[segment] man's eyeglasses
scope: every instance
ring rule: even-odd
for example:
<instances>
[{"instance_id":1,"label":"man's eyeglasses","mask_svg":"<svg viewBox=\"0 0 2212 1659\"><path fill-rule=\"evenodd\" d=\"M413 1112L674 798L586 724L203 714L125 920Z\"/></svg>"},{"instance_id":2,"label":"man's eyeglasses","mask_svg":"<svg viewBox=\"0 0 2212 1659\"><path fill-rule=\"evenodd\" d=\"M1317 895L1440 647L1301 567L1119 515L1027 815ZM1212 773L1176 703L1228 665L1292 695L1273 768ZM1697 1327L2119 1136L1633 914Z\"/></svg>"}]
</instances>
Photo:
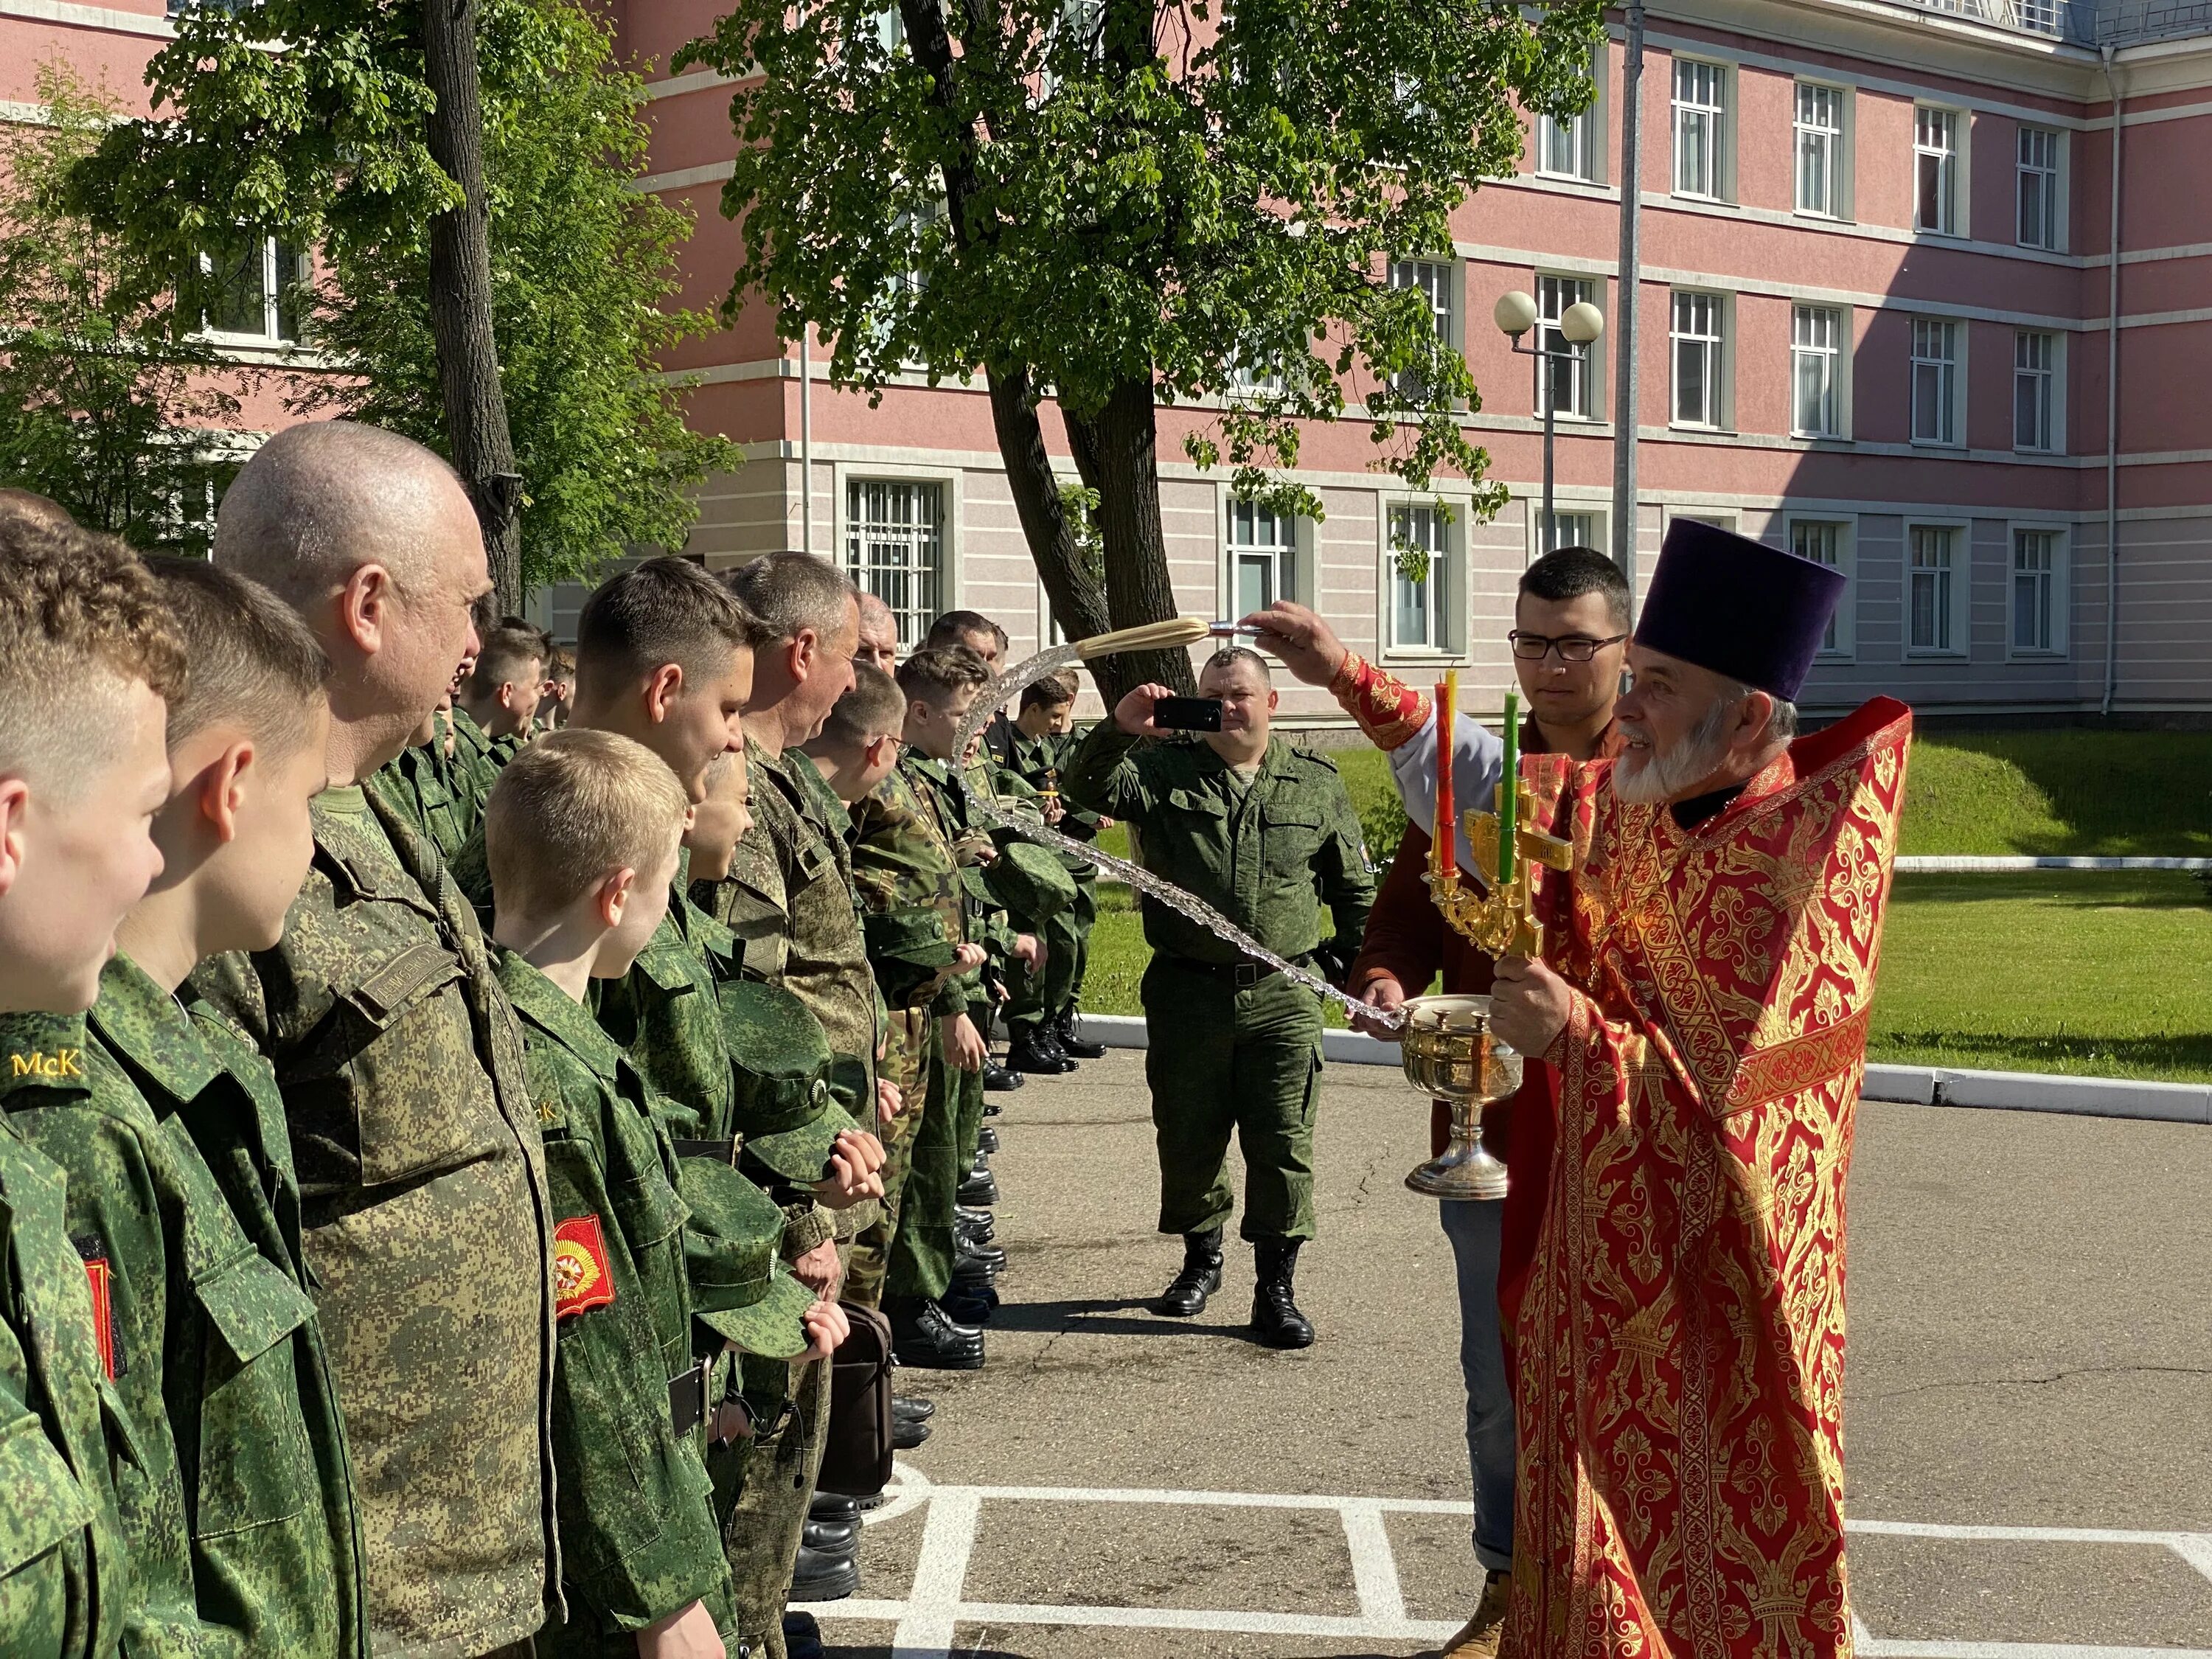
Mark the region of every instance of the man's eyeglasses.
<instances>
[{"instance_id":1,"label":"man's eyeglasses","mask_svg":"<svg viewBox=\"0 0 2212 1659\"><path fill-rule=\"evenodd\" d=\"M1622 642L1629 637L1626 633L1599 640L1583 635L1550 636L1515 629L1507 636L1516 658L1539 662L1555 649L1563 661L1579 664L1592 661L1599 649Z\"/></svg>"}]
</instances>

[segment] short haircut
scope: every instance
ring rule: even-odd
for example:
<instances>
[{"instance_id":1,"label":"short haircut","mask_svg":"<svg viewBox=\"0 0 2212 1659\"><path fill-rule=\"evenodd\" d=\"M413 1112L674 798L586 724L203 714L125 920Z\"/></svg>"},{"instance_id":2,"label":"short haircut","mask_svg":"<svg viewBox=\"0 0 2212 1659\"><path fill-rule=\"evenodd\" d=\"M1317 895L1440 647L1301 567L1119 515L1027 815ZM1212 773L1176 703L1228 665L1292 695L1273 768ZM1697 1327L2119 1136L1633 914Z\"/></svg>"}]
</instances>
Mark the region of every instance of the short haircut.
<instances>
[{"instance_id":1,"label":"short haircut","mask_svg":"<svg viewBox=\"0 0 2212 1659\"><path fill-rule=\"evenodd\" d=\"M575 674L575 660L574 653L566 647L556 645L545 660L545 673L548 679L573 681Z\"/></svg>"},{"instance_id":2,"label":"short haircut","mask_svg":"<svg viewBox=\"0 0 2212 1659\"><path fill-rule=\"evenodd\" d=\"M167 740L171 748L212 724L234 720L273 754L290 756L305 734L301 708L323 696L331 668L320 643L295 611L260 584L201 560L163 556L148 558L192 665L188 689L167 703Z\"/></svg>"},{"instance_id":3,"label":"short haircut","mask_svg":"<svg viewBox=\"0 0 2212 1659\"><path fill-rule=\"evenodd\" d=\"M262 583L297 610L311 613L366 563L382 564L403 588L428 574L422 546L432 526L456 505L469 505L469 494L455 470L432 451L399 434L350 421L301 422L275 434L248 460L222 499L212 551L216 562Z\"/></svg>"},{"instance_id":4,"label":"short haircut","mask_svg":"<svg viewBox=\"0 0 2212 1659\"><path fill-rule=\"evenodd\" d=\"M628 867L649 878L683 834L689 807L685 789L668 766L644 745L617 733L568 727L525 745L501 770L487 803L484 830L489 870L499 911L540 918L563 910L616 868Z\"/></svg>"},{"instance_id":5,"label":"short haircut","mask_svg":"<svg viewBox=\"0 0 2212 1659\"><path fill-rule=\"evenodd\" d=\"M1630 592L1625 574L1608 556L1587 546L1567 546L1547 553L1529 565L1520 578L1518 592L1553 603L1563 603L1594 592L1604 595L1609 621L1616 629L1626 629L1629 621Z\"/></svg>"},{"instance_id":6,"label":"short haircut","mask_svg":"<svg viewBox=\"0 0 2212 1659\"><path fill-rule=\"evenodd\" d=\"M471 621L480 644L486 641L499 625L499 603L496 591L490 591L477 596L471 604Z\"/></svg>"},{"instance_id":7,"label":"short haircut","mask_svg":"<svg viewBox=\"0 0 2212 1659\"><path fill-rule=\"evenodd\" d=\"M980 689L990 682L990 672L981 659L964 647L922 648L899 663L895 678L900 691L910 699L918 697L934 704L945 702L962 687L972 686Z\"/></svg>"},{"instance_id":8,"label":"short haircut","mask_svg":"<svg viewBox=\"0 0 2212 1659\"><path fill-rule=\"evenodd\" d=\"M1072 668L1060 671L1027 686L1021 694L1019 708L1024 711L1035 706L1055 709L1076 702L1080 683L1077 672Z\"/></svg>"},{"instance_id":9,"label":"short haircut","mask_svg":"<svg viewBox=\"0 0 2212 1659\"><path fill-rule=\"evenodd\" d=\"M1262 685L1272 686L1272 676L1267 661L1259 653L1247 647L1233 645L1220 647L1206 659L1200 670L1200 677L1217 669L1226 671L1243 664L1250 665Z\"/></svg>"},{"instance_id":10,"label":"short haircut","mask_svg":"<svg viewBox=\"0 0 2212 1659\"><path fill-rule=\"evenodd\" d=\"M848 750L857 750L879 736L899 734L902 726L906 702L900 682L871 664L855 664L854 684L836 702L822 731L822 740Z\"/></svg>"},{"instance_id":11,"label":"short haircut","mask_svg":"<svg viewBox=\"0 0 2212 1659\"><path fill-rule=\"evenodd\" d=\"M0 773L32 776L61 798L69 795L65 781L113 758L128 731L119 717L130 683L143 682L169 702L183 697L189 686L186 648L153 574L125 543L70 522L12 511L0 514Z\"/></svg>"},{"instance_id":12,"label":"short haircut","mask_svg":"<svg viewBox=\"0 0 2212 1659\"><path fill-rule=\"evenodd\" d=\"M765 642L760 623L728 587L690 560L663 555L608 579L586 601L579 617L576 657L580 675L635 680L672 662L681 667L688 681L720 668L732 653Z\"/></svg>"},{"instance_id":13,"label":"short haircut","mask_svg":"<svg viewBox=\"0 0 2212 1659\"><path fill-rule=\"evenodd\" d=\"M494 696L503 684L520 681L522 671L534 661L543 664L544 647L542 631L528 624L515 626L501 624L484 639L465 694L473 698Z\"/></svg>"},{"instance_id":14,"label":"short haircut","mask_svg":"<svg viewBox=\"0 0 2212 1659\"><path fill-rule=\"evenodd\" d=\"M859 591L850 578L831 562L799 550L785 550L763 555L723 575L723 580L761 623L772 641L789 641L807 628L825 637L835 634L842 625L847 605L855 603Z\"/></svg>"},{"instance_id":15,"label":"short haircut","mask_svg":"<svg viewBox=\"0 0 2212 1659\"><path fill-rule=\"evenodd\" d=\"M933 622L924 641L925 647L945 648L963 646L969 635L978 633L988 634L995 639L1000 650L1004 652L1008 643L1008 635L1002 627L980 612L964 609L945 612Z\"/></svg>"}]
</instances>

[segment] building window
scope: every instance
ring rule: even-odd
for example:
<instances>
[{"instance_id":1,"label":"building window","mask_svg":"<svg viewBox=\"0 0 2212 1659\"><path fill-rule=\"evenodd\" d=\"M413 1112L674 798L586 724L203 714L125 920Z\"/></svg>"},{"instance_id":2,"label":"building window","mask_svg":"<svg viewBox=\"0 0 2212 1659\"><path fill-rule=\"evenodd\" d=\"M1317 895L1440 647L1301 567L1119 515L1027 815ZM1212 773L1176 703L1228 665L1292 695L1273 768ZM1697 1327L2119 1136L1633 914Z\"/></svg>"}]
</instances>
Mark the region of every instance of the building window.
<instances>
[{"instance_id":1,"label":"building window","mask_svg":"<svg viewBox=\"0 0 2212 1659\"><path fill-rule=\"evenodd\" d=\"M1812 437L1843 436L1843 313L1829 308L1799 305L1794 308L1792 346L1792 431L1795 435Z\"/></svg>"},{"instance_id":2,"label":"building window","mask_svg":"<svg viewBox=\"0 0 2212 1659\"><path fill-rule=\"evenodd\" d=\"M1297 601L1304 598L1297 580L1298 550L1297 520L1255 501L1231 501L1229 505L1229 535L1232 586L1239 616L1267 607L1279 599Z\"/></svg>"},{"instance_id":3,"label":"building window","mask_svg":"<svg viewBox=\"0 0 2212 1659\"><path fill-rule=\"evenodd\" d=\"M1953 526L1914 526L1909 532L1908 607L1909 616L1908 647L1912 652L1954 654L1960 647L1955 628L1964 608L1958 604L1955 590L1960 573L1955 554L1960 532Z\"/></svg>"},{"instance_id":4,"label":"building window","mask_svg":"<svg viewBox=\"0 0 2212 1659\"><path fill-rule=\"evenodd\" d=\"M215 295L203 318L203 327L211 333L280 343L297 340L296 286L306 278L305 264L292 246L269 238L248 238L201 257L201 270L216 279Z\"/></svg>"},{"instance_id":5,"label":"building window","mask_svg":"<svg viewBox=\"0 0 2212 1659\"><path fill-rule=\"evenodd\" d=\"M2013 533L2011 647L2017 654L2062 653L2065 648L2063 573L2060 532L2046 529L2015 529Z\"/></svg>"},{"instance_id":6,"label":"building window","mask_svg":"<svg viewBox=\"0 0 2212 1659\"><path fill-rule=\"evenodd\" d=\"M1455 595L1460 588L1450 547L1450 524L1435 506L1402 506L1389 509L1389 544L1385 552L1390 584L1390 646L1398 651L1449 653L1458 649ZM1428 556L1425 579L1417 581L1407 579L1401 556L1407 550Z\"/></svg>"},{"instance_id":7,"label":"building window","mask_svg":"<svg viewBox=\"0 0 2212 1659\"><path fill-rule=\"evenodd\" d=\"M2056 399L2057 337L2051 333L2025 331L2015 332L2014 448L2023 452L2053 453L2058 448Z\"/></svg>"},{"instance_id":8,"label":"building window","mask_svg":"<svg viewBox=\"0 0 2212 1659\"><path fill-rule=\"evenodd\" d=\"M1597 514L1588 512L1564 512L1555 510L1547 523L1540 523L1540 551L1548 553L1566 546L1599 549L1599 519ZM1540 502L1535 515L1541 519Z\"/></svg>"},{"instance_id":9,"label":"building window","mask_svg":"<svg viewBox=\"0 0 2212 1659\"><path fill-rule=\"evenodd\" d=\"M908 649L917 646L944 605L945 486L940 483L851 479L847 492L847 569L857 585L883 599L896 616L901 645Z\"/></svg>"},{"instance_id":10,"label":"building window","mask_svg":"<svg viewBox=\"0 0 2212 1659\"><path fill-rule=\"evenodd\" d=\"M1677 58L1674 65L1674 194L1717 199L1724 195L1726 127L1726 70L1724 65Z\"/></svg>"},{"instance_id":11,"label":"building window","mask_svg":"<svg viewBox=\"0 0 2212 1659\"><path fill-rule=\"evenodd\" d=\"M1601 59L1593 59L1590 77L1594 94L1590 105L1580 112L1568 117L1539 116L1538 173L1593 184L1598 180L1598 102L1595 94Z\"/></svg>"},{"instance_id":12,"label":"building window","mask_svg":"<svg viewBox=\"0 0 2212 1659\"><path fill-rule=\"evenodd\" d=\"M1796 83L1794 130L1796 167L1796 206L1797 212L1828 217L1844 216L1843 186L1844 160L1844 88L1802 82Z\"/></svg>"},{"instance_id":13,"label":"building window","mask_svg":"<svg viewBox=\"0 0 2212 1659\"><path fill-rule=\"evenodd\" d=\"M1231 391L1237 396L1253 398L1272 398L1282 397L1285 389L1284 376L1277 368L1263 366L1251 357L1240 355L1230 365Z\"/></svg>"},{"instance_id":14,"label":"building window","mask_svg":"<svg viewBox=\"0 0 2212 1659\"><path fill-rule=\"evenodd\" d=\"M1399 260L1390 265L1389 279L1392 289L1416 289L1427 301L1438 341L1448 346L1456 338L1453 326L1455 303L1452 264L1449 261ZM1426 383L1417 370L1409 369L1400 372L1395 383L1401 396L1416 400L1426 400Z\"/></svg>"},{"instance_id":15,"label":"building window","mask_svg":"<svg viewBox=\"0 0 2212 1659\"><path fill-rule=\"evenodd\" d=\"M1594 412L1594 386L1595 342L1570 343L1557 326L1566 310L1577 303L1595 302L1595 285L1592 281L1561 276L1540 276L1537 284L1540 314L1537 349L1553 355L1537 358L1537 413L1542 413L1547 402L1555 414L1578 418L1590 418Z\"/></svg>"},{"instance_id":16,"label":"building window","mask_svg":"<svg viewBox=\"0 0 2212 1659\"><path fill-rule=\"evenodd\" d=\"M1952 235L1960 234L1958 214L1958 179L1960 114L1954 111L1923 106L1916 110L1915 229Z\"/></svg>"},{"instance_id":17,"label":"building window","mask_svg":"<svg viewBox=\"0 0 2212 1659\"><path fill-rule=\"evenodd\" d=\"M1917 443L1950 446L1959 442L1958 389L1960 384L1958 360L1959 325L1956 322L1917 318L1912 324L1911 398L1911 441Z\"/></svg>"},{"instance_id":18,"label":"building window","mask_svg":"<svg viewBox=\"0 0 2212 1659\"><path fill-rule=\"evenodd\" d=\"M1723 400L1724 297L1714 294L1678 291L1673 295L1670 331L1673 359L1673 423L1682 426L1717 427L1723 423Z\"/></svg>"},{"instance_id":19,"label":"building window","mask_svg":"<svg viewBox=\"0 0 2212 1659\"><path fill-rule=\"evenodd\" d=\"M1850 526L1847 522L1792 520L1790 525L1790 550L1797 556L1841 571L1846 578L1847 586L1828 623L1820 648L1825 654L1849 655L1852 649L1852 624L1855 592L1848 550Z\"/></svg>"},{"instance_id":20,"label":"building window","mask_svg":"<svg viewBox=\"0 0 2212 1659\"><path fill-rule=\"evenodd\" d=\"M2023 247L2056 251L2063 246L2060 219L2060 177L2063 136L2055 131L2022 125L2019 131L2017 190L2017 242Z\"/></svg>"}]
</instances>

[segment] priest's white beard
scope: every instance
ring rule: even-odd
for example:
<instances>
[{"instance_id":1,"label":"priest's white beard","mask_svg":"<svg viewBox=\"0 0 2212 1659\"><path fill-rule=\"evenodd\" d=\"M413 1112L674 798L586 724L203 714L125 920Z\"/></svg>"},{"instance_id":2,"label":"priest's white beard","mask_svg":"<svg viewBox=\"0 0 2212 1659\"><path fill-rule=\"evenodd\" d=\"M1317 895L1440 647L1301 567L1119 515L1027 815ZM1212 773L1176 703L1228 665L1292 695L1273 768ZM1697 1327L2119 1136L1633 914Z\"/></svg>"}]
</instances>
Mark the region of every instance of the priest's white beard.
<instances>
[{"instance_id":1,"label":"priest's white beard","mask_svg":"<svg viewBox=\"0 0 2212 1659\"><path fill-rule=\"evenodd\" d=\"M1672 750L1629 747L1616 761L1612 776L1615 794L1624 801L1637 804L1658 804L1685 796L1697 785L1719 769L1728 754L1727 732L1741 699L1724 696L1715 701L1686 738ZM1650 730L1624 721L1624 729L1647 738Z\"/></svg>"}]
</instances>

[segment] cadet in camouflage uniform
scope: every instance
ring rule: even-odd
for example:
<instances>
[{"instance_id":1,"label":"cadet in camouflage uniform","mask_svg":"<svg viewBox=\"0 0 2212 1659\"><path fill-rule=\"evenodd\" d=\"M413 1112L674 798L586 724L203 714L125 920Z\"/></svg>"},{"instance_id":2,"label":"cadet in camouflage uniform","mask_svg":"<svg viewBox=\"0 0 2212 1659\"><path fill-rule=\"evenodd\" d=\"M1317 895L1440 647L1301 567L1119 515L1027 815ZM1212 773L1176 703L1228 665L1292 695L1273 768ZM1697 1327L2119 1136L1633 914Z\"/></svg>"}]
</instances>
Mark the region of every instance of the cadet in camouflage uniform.
<instances>
[{"instance_id":1,"label":"cadet in camouflage uniform","mask_svg":"<svg viewBox=\"0 0 2212 1659\"><path fill-rule=\"evenodd\" d=\"M544 659L550 649L550 636L537 628L511 617L495 627L486 637L469 677L458 691L455 708L483 735L484 769L492 781L527 741L544 685Z\"/></svg>"},{"instance_id":2,"label":"cadet in camouflage uniform","mask_svg":"<svg viewBox=\"0 0 2212 1659\"><path fill-rule=\"evenodd\" d=\"M1012 770L1038 793L1040 808L1048 823L1078 842L1094 842L1105 820L1066 800L1059 780L1079 740L1071 726L1079 681L1072 669L1025 688L1013 731ZM1087 964L1089 939L1096 921L1096 865L1077 855L1063 854L1062 862L1076 883L1075 902L1048 920L1040 935L1046 949L1045 967L1032 992L1039 1012L1038 1028L1061 1053L1073 1060L1103 1058L1104 1047L1079 1038L1073 1025ZM1024 1021L1010 1011L1008 1024L1017 1030Z\"/></svg>"},{"instance_id":3,"label":"cadet in camouflage uniform","mask_svg":"<svg viewBox=\"0 0 2212 1659\"><path fill-rule=\"evenodd\" d=\"M1314 1334L1291 1297L1298 1245L1314 1235L1310 1139L1322 1063L1318 999L1276 971L1243 958L1218 936L1147 896L1142 915L1153 956L1141 986L1148 1031L1147 1069L1161 1173L1160 1231L1184 1236L1186 1263L1158 1304L1160 1311L1194 1315L1220 1283L1220 1229L1234 1206L1222 1173L1230 1133L1237 1133L1248 1174L1242 1235L1256 1248L1254 1329L1270 1346L1308 1346ZM1164 686L1133 690L1081 743L1061 783L1076 803L1138 826L1145 866L1205 901L1268 948L1293 963L1320 958L1330 977L1340 977L1356 951L1375 892L1353 811L1334 764L1319 755L1268 739L1274 701L1263 659L1238 647L1211 657L1200 678L1200 694L1224 700L1224 729L1200 742L1165 741L1139 747ZM1323 943L1321 904L1334 913L1334 936Z\"/></svg>"},{"instance_id":4,"label":"cadet in camouflage uniform","mask_svg":"<svg viewBox=\"0 0 2212 1659\"><path fill-rule=\"evenodd\" d=\"M553 1334L550 1221L539 1136L515 1019L476 922L433 848L358 781L401 746L441 690L373 672L347 608L360 602L363 566L390 568L412 597L394 616L422 633L403 658L428 677L471 645L468 604L489 586L472 503L446 464L404 437L343 422L289 428L257 451L222 502L215 562L263 580L307 617L332 663L331 788L315 800L313 865L276 947L203 963L191 983L274 1063L301 1187L307 1256L343 1403L362 1516L372 1641L375 1648L478 1656L525 1642L558 1595L550 1445Z\"/></svg>"},{"instance_id":5,"label":"cadet in camouflage uniform","mask_svg":"<svg viewBox=\"0 0 2212 1659\"><path fill-rule=\"evenodd\" d=\"M568 1612L544 1644L556 1653L634 1655L648 1629L683 1641L716 1628L732 1646L738 1638L704 1453L709 1427L719 1430L725 1344L786 1358L808 1350L811 1323L830 1332L835 1316L774 1262L782 1223L773 1205L723 1158L680 1161L671 1117L581 1004L590 982L624 973L669 894L687 801L675 775L645 747L608 732L577 731L549 737L497 785L487 813L489 855L501 896L495 926L527 951L502 950L499 969L523 1023L528 1076L543 1133L554 1214L559 1343L553 1413ZM616 887L628 869L642 891ZM610 922L611 895L628 901Z\"/></svg>"},{"instance_id":6,"label":"cadet in camouflage uniform","mask_svg":"<svg viewBox=\"0 0 2212 1659\"><path fill-rule=\"evenodd\" d=\"M104 1376L88 1271L66 1231L64 1176L22 1140L14 1115L52 1091L73 1096L83 1089L84 1011L94 1000L118 923L161 868L149 816L168 793L164 704L186 687L185 652L153 579L123 543L78 529L54 504L23 491L0 491L0 774L29 811L9 837L15 878L0 896L0 1014L15 1022L15 1041L0 1053L0 1645L22 1659L112 1659L138 1621L139 1591L123 1542L114 1480L134 1477L134 1449ZM36 827L59 811L77 834L57 838Z\"/></svg>"},{"instance_id":7,"label":"cadet in camouflage uniform","mask_svg":"<svg viewBox=\"0 0 2212 1659\"><path fill-rule=\"evenodd\" d=\"M447 752L447 733L435 713L424 721L406 749L374 771L367 785L421 837L431 842L443 860L450 866L462 851L477 823L473 791Z\"/></svg>"}]
</instances>

